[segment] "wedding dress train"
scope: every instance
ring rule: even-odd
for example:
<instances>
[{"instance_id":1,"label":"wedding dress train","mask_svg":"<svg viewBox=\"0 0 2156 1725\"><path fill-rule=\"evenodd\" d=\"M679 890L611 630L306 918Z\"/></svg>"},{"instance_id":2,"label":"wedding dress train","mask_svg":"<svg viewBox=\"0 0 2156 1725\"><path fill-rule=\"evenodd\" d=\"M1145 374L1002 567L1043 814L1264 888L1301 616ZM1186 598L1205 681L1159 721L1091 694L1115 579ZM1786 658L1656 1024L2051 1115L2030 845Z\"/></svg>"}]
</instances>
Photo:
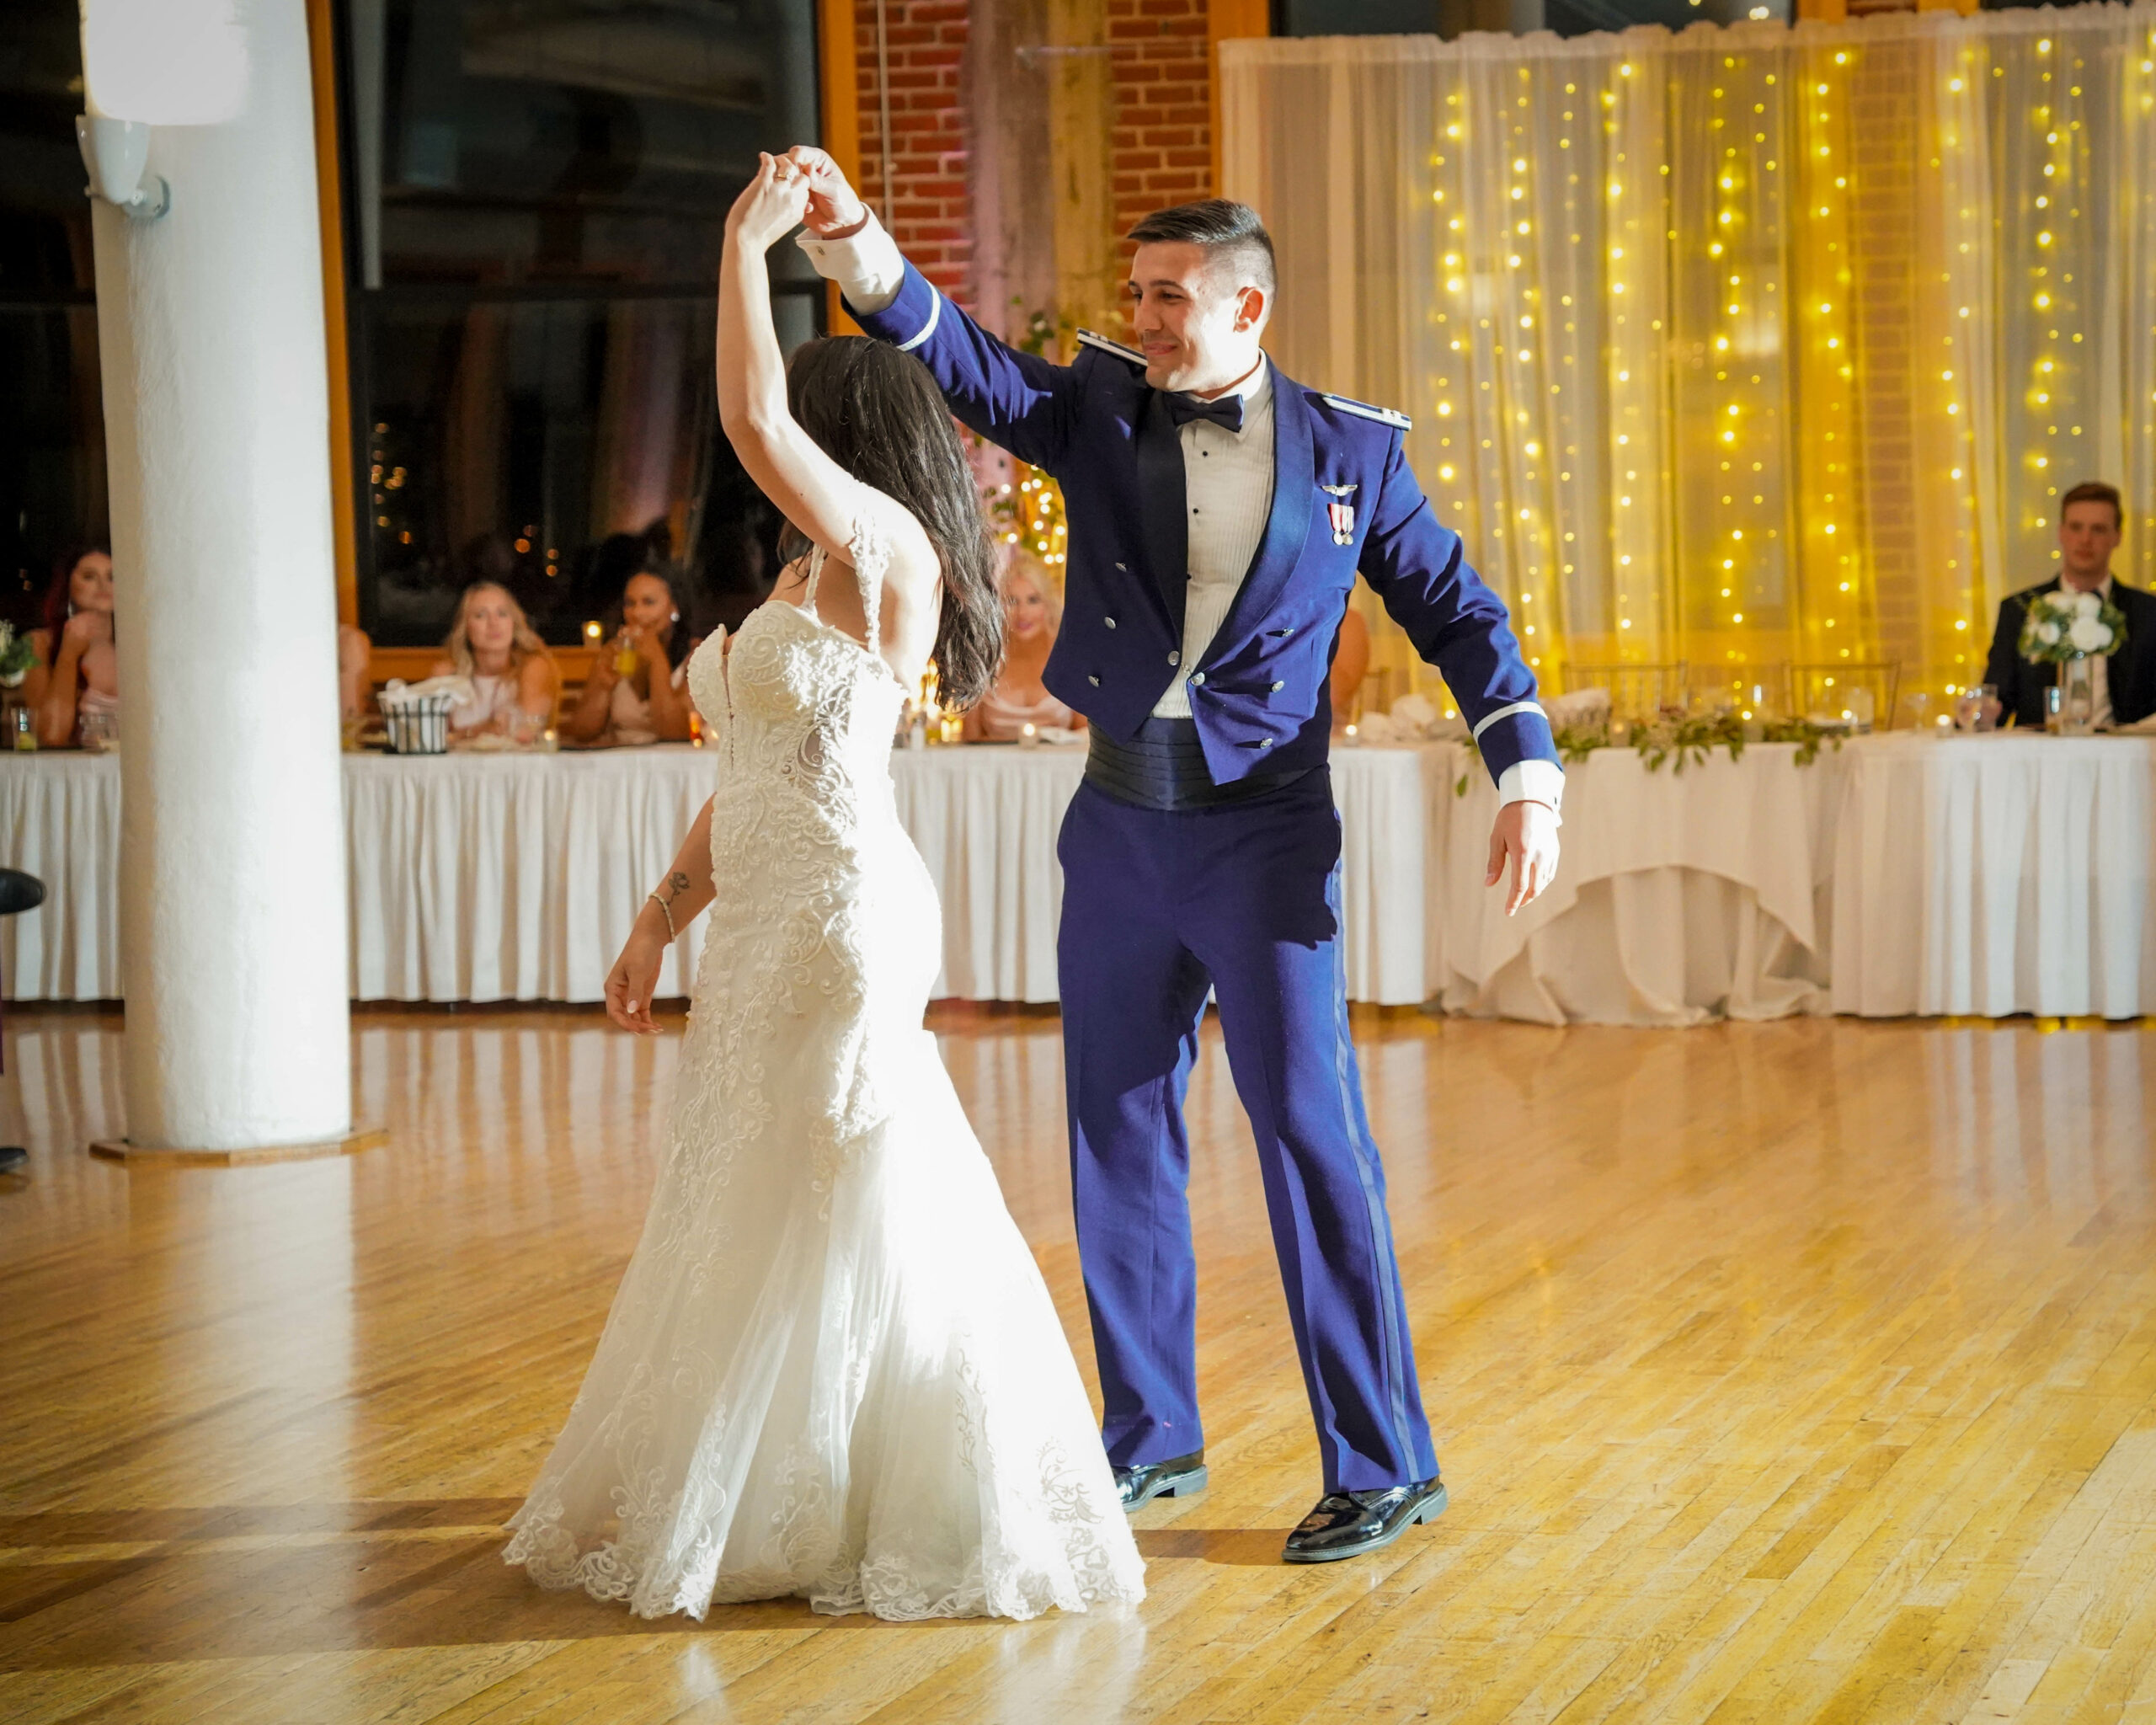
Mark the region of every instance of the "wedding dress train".
<instances>
[{"instance_id":1,"label":"wedding dress train","mask_svg":"<svg viewBox=\"0 0 2156 1725\"><path fill-rule=\"evenodd\" d=\"M931 880L897 818L888 757L905 691L881 657L815 615L816 553L803 607L767 601L734 635L707 640L687 674L720 768L710 830L717 888L680 1057L671 1135L643 1231L563 1432L518 1514L505 1557L542 1584L626 1601L638 1616L703 1615L709 1604L801 1595L819 1612L869 1611L884 1618L1033 1615L1143 1597L1142 1569L1057 1312L960 1106L921 1015L940 963L940 913ZM853 549L873 642L884 559L866 508Z\"/></svg>"}]
</instances>

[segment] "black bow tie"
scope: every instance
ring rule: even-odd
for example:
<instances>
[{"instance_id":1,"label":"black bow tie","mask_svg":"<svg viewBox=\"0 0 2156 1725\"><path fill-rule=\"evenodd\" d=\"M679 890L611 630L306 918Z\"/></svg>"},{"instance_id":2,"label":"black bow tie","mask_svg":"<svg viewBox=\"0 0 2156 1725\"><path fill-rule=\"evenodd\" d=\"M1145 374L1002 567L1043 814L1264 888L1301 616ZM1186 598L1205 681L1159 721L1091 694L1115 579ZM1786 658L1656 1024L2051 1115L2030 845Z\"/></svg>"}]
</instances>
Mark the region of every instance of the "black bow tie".
<instances>
[{"instance_id":1,"label":"black bow tie","mask_svg":"<svg viewBox=\"0 0 2156 1725\"><path fill-rule=\"evenodd\" d=\"M1206 419L1240 435L1244 421L1244 397L1237 392L1208 401L1184 393L1165 393L1165 398L1172 422L1179 428L1194 419Z\"/></svg>"}]
</instances>

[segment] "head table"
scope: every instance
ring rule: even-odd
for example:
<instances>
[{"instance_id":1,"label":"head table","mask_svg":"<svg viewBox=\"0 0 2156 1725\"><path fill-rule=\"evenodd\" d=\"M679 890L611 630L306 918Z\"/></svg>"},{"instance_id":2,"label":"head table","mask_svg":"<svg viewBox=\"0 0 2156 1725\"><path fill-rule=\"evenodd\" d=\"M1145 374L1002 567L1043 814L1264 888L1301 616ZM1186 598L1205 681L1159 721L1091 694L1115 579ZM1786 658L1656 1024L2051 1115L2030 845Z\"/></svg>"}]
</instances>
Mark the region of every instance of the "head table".
<instances>
[{"instance_id":1,"label":"head table","mask_svg":"<svg viewBox=\"0 0 2156 1725\"><path fill-rule=\"evenodd\" d=\"M1351 999L1532 1020L1668 1025L1798 1012L2137 1015L2156 1010L2156 916L2149 913L2156 739L1929 736L1903 733L1859 738L1800 766L1795 745L1764 745L1652 772L1630 750L1598 750L1568 772L1562 868L1544 900L1510 920L1482 879L1495 798L1484 772L1458 745L1337 750L1331 769L1342 826L1343 931ZM686 745L585 753L344 757L348 833L347 936L355 999L594 1001L646 890L660 878L713 782L715 758ZM897 804L944 905L942 996L1038 1003L1056 999L1057 828L1083 772L1080 750L1043 747L942 747L893 755ZM12 999L116 999L120 992L116 902L120 795L117 758L56 752L0 756L0 860L44 878L51 895L40 911L0 923L0 962ZM669 954L662 991L686 994L702 945L701 918Z\"/></svg>"}]
</instances>

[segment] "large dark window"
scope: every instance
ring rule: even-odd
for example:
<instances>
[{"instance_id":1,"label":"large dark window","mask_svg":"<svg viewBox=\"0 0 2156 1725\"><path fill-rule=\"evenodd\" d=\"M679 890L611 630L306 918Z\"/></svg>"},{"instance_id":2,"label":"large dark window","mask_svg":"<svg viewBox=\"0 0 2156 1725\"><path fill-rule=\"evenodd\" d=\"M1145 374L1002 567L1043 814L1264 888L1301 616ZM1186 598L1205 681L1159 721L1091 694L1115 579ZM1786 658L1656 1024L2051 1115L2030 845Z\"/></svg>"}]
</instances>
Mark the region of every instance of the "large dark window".
<instances>
[{"instance_id":1,"label":"large dark window","mask_svg":"<svg viewBox=\"0 0 2156 1725\"><path fill-rule=\"evenodd\" d=\"M817 137L814 0L345 0L339 33L362 622L385 647L440 641L462 585L482 574L508 581L549 640L567 644L614 603L627 577L648 563L676 574L698 631L744 613L768 585L779 521L744 476L717 427L712 385L713 285L725 211L755 169L758 152ZM795 247L781 245L772 258L782 341L790 348L820 326L821 286Z\"/></svg>"},{"instance_id":2,"label":"large dark window","mask_svg":"<svg viewBox=\"0 0 2156 1725\"><path fill-rule=\"evenodd\" d=\"M74 0L12 0L0 13L0 613L21 624L33 620L56 555L76 541L103 537L107 531L104 451L88 208L72 120L82 107L78 8Z\"/></svg>"}]
</instances>

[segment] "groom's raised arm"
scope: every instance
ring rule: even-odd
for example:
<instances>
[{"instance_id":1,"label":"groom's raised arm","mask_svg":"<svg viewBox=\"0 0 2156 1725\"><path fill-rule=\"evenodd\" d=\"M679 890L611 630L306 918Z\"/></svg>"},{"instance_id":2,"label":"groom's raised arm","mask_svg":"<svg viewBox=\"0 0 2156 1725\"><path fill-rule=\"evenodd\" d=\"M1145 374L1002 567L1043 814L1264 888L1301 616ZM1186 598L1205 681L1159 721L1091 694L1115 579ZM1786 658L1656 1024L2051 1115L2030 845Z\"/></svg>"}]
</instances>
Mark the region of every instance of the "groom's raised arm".
<instances>
[{"instance_id":1,"label":"groom's raised arm","mask_svg":"<svg viewBox=\"0 0 2156 1725\"><path fill-rule=\"evenodd\" d=\"M1011 348L982 328L908 264L887 232L869 214L858 231L841 238L820 239L804 232L798 242L820 275L837 283L848 309L867 333L914 355L926 365L954 414L969 427L1025 461L1054 473L1066 446L1077 386L1072 369Z\"/></svg>"}]
</instances>

